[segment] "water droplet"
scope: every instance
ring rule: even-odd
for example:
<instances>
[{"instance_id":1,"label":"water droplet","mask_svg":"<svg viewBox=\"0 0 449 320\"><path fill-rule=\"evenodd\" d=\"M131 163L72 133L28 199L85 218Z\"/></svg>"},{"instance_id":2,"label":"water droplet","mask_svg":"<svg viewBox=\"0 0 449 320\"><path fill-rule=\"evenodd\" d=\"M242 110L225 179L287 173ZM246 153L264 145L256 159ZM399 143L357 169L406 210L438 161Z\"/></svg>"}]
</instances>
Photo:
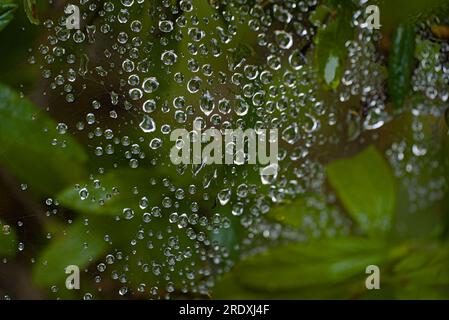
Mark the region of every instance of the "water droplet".
<instances>
[{"instance_id":1,"label":"water droplet","mask_svg":"<svg viewBox=\"0 0 449 320\"><path fill-rule=\"evenodd\" d=\"M79 191L79 195L81 200L85 200L89 197L89 193L87 189L88 188L83 188Z\"/></svg>"},{"instance_id":2,"label":"water droplet","mask_svg":"<svg viewBox=\"0 0 449 320\"><path fill-rule=\"evenodd\" d=\"M151 93L155 92L158 88L159 87L159 83L157 79L154 77L150 77L145 79L142 85L142 89L147 93Z\"/></svg>"},{"instance_id":3,"label":"water droplet","mask_svg":"<svg viewBox=\"0 0 449 320\"><path fill-rule=\"evenodd\" d=\"M150 116L144 114L142 122L139 125L143 132L144 131L146 133L150 133L155 131L156 129L156 125L154 121Z\"/></svg>"},{"instance_id":4,"label":"water droplet","mask_svg":"<svg viewBox=\"0 0 449 320\"><path fill-rule=\"evenodd\" d=\"M291 34L285 31L281 30L277 30L276 32L275 30L275 38L277 43L281 49L285 49L286 50L291 48L293 44L293 38Z\"/></svg>"},{"instance_id":5,"label":"water droplet","mask_svg":"<svg viewBox=\"0 0 449 320\"><path fill-rule=\"evenodd\" d=\"M177 56L174 52L173 50L169 50L162 53L161 58L162 62L166 65L170 65L170 66L175 64L177 60Z\"/></svg>"}]
</instances>

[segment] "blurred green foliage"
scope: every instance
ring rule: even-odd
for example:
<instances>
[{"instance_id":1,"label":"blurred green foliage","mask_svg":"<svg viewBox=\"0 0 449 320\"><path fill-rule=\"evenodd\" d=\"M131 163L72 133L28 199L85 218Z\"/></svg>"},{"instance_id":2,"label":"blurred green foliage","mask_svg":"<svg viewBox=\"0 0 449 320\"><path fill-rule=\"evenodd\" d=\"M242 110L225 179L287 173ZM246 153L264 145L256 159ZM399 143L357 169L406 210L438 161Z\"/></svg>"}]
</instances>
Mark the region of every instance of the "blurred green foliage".
<instances>
[{"instance_id":1,"label":"blurred green foliage","mask_svg":"<svg viewBox=\"0 0 449 320\"><path fill-rule=\"evenodd\" d=\"M346 42L354 38L354 31L351 25L352 16L354 9L354 5L351 0L345 0L341 1L329 1L329 8L326 7L330 12L328 16L329 22L320 22L324 25L319 30L315 39L317 46L316 51L316 62L319 73L327 87L334 89L338 87L342 74L348 53L346 46ZM322 6L321 10L327 11Z\"/></svg>"},{"instance_id":2,"label":"blurred green foliage","mask_svg":"<svg viewBox=\"0 0 449 320\"><path fill-rule=\"evenodd\" d=\"M34 192L41 194L52 194L71 183L82 178L86 175L85 165L87 161L87 156L85 152L75 139L69 136L65 137L63 141L57 141L56 145L52 144L57 135L57 123L30 102L8 87L0 84L0 115L2 122L0 129L0 142L2 146L0 153L0 162L19 178L28 181L32 187ZM52 183L48 182L48 177L52 177Z\"/></svg>"},{"instance_id":3,"label":"blurred green foliage","mask_svg":"<svg viewBox=\"0 0 449 320\"><path fill-rule=\"evenodd\" d=\"M410 84L414 66L415 40L416 36L413 25L409 24L403 24L398 26L393 35L393 42L389 60L389 89L393 101L398 108L402 107L405 99L409 92L411 84Z\"/></svg>"},{"instance_id":4,"label":"blurred green foliage","mask_svg":"<svg viewBox=\"0 0 449 320\"><path fill-rule=\"evenodd\" d=\"M1 2L0 5L0 31L1 31L10 23L13 18L13 12L17 9L17 5L13 3Z\"/></svg>"},{"instance_id":5,"label":"blurred green foliage","mask_svg":"<svg viewBox=\"0 0 449 320\"><path fill-rule=\"evenodd\" d=\"M378 237L390 229L395 208L396 196L395 183L393 175L388 164L374 147L369 147L354 157L349 159L341 159L327 165L327 173L330 184L335 189L347 211L359 225L363 232Z\"/></svg>"}]
</instances>

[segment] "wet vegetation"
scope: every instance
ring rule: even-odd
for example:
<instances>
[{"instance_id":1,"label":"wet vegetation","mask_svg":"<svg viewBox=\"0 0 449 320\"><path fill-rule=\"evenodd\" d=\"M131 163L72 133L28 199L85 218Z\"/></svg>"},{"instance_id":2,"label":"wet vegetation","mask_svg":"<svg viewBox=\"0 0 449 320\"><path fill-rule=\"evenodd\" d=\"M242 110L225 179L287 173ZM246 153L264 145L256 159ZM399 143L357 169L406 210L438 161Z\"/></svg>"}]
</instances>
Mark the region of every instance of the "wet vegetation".
<instances>
[{"instance_id":1,"label":"wet vegetation","mask_svg":"<svg viewBox=\"0 0 449 320\"><path fill-rule=\"evenodd\" d=\"M449 180L449 2L442 0L154 0L122 0L26 1L0 0L0 285L0 297L6 299L176 299L183 298L224 299L248 298L287 299L331 298L342 299L449 299ZM275 175L260 175L261 165L172 164L170 133L177 128L187 128L195 139L194 125L204 129L279 129L279 164ZM64 10L69 3L80 7L80 30L67 30ZM67 290L65 269L72 264L80 268L80 290ZM380 290L366 290L366 270L371 264L380 267ZM369 28L367 6L378 5L381 28Z\"/></svg>"}]
</instances>

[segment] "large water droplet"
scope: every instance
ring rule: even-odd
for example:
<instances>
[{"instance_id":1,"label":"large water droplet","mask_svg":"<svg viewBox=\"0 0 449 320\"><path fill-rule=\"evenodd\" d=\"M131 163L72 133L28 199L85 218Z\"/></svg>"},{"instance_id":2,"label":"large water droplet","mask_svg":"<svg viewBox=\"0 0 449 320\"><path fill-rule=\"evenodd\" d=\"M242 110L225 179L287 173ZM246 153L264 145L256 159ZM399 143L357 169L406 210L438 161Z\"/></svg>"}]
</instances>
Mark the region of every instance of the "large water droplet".
<instances>
[{"instance_id":1,"label":"large water droplet","mask_svg":"<svg viewBox=\"0 0 449 320\"><path fill-rule=\"evenodd\" d=\"M143 119L139 126L145 133L150 133L155 131L156 129L156 125L154 121L150 116L144 114Z\"/></svg>"}]
</instances>

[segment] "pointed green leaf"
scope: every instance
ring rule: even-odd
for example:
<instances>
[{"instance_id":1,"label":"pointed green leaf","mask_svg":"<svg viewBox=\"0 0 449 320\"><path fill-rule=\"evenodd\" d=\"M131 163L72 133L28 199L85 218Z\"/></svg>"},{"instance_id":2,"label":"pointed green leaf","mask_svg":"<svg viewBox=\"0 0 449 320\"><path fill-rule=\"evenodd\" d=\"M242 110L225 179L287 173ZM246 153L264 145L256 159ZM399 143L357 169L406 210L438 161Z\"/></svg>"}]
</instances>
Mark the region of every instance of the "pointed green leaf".
<instances>
[{"instance_id":1,"label":"pointed green leaf","mask_svg":"<svg viewBox=\"0 0 449 320\"><path fill-rule=\"evenodd\" d=\"M59 135L56 128L57 124L38 108L34 106L31 102L8 87L0 84L0 115L2 122L0 129L0 161L10 172L29 185L31 190L47 194L55 192L85 176L84 166L87 159L84 149L69 134ZM56 145L52 144L57 141Z\"/></svg>"},{"instance_id":2,"label":"pointed green leaf","mask_svg":"<svg viewBox=\"0 0 449 320\"><path fill-rule=\"evenodd\" d=\"M23 0L25 11L29 20L32 24L39 25L40 23L39 17L38 17L36 0Z\"/></svg>"},{"instance_id":3,"label":"pointed green leaf","mask_svg":"<svg viewBox=\"0 0 449 320\"><path fill-rule=\"evenodd\" d=\"M33 275L36 283L40 285L52 285L60 282L68 276L65 273L65 268L70 265L76 265L81 269L86 267L103 253L104 253L107 247L107 243L102 238L101 233L91 231L88 225L86 226L83 221L78 221L72 226L65 230L59 238L53 240L49 246L45 248L35 265L33 271Z\"/></svg>"},{"instance_id":4,"label":"pointed green leaf","mask_svg":"<svg viewBox=\"0 0 449 320\"><path fill-rule=\"evenodd\" d=\"M370 146L354 157L345 159L338 160L329 164L326 169L328 177L330 183L337 193L342 203L348 212L359 225L362 230L371 235L378 235L378 232L384 233L390 229L392 217L395 208L396 196L395 183L393 175L387 162L374 146Z\"/></svg>"},{"instance_id":5,"label":"pointed green leaf","mask_svg":"<svg viewBox=\"0 0 449 320\"><path fill-rule=\"evenodd\" d=\"M393 102L397 108L401 108L410 90L414 66L415 42L415 33L413 25L405 24L401 24L396 30L393 36L391 52L389 58L389 78L388 76L389 93Z\"/></svg>"}]
</instances>

